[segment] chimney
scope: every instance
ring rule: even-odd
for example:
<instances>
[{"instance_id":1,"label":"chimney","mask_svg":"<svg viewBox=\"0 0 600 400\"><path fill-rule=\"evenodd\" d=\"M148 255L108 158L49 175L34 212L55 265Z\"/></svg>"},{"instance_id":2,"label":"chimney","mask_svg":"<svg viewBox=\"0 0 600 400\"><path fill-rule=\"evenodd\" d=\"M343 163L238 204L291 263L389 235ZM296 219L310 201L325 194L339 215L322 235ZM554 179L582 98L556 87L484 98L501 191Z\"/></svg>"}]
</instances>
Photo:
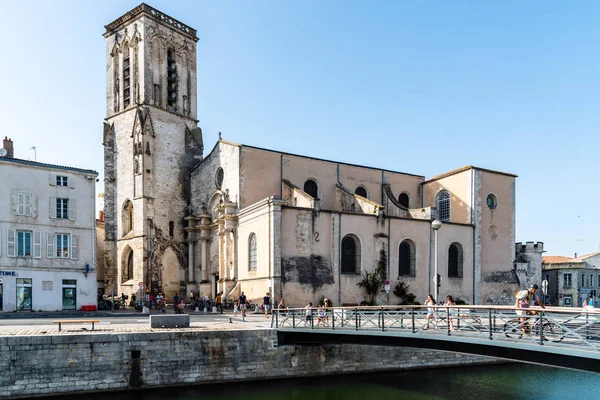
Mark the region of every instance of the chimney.
<instances>
[{"instance_id":1,"label":"chimney","mask_svg":"<svg viewBox=\"0 0 600 400\"><path fill-rule=\"evenodd\" d=\"M577 253L574 253L574 258L577 258Z\"/></svg>"},{"instance_id":2,"label":"chimney","mask_svg":"<svg viewBox=\"0 0 600 400\"><path fill-rule=\"evenodd\" d=\"M105 215L103 210L102 210L100 211L99 212L99 220L102 222L104 222L105 218L104 219Z\"/></svg>"},{"instance_id":3,"label":"chimney","mask_svg":"<svg viewBox=\"0 0 600 400\"><path fill-rule=\"evenodd\" d=\"M14 154L13 141L5 136L4 140L3 141L3 147L7 152L6 158L13 158Z\"/></svg>"}]
</instances>

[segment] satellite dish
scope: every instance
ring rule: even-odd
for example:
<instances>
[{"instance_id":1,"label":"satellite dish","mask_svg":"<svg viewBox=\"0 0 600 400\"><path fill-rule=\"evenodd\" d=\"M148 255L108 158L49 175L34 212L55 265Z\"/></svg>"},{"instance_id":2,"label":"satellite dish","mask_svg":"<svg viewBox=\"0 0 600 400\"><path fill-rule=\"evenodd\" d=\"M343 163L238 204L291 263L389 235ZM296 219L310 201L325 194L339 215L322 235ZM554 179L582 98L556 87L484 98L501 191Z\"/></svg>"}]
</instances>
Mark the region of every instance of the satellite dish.
<instances>
[{"instance_id":1,"label":"satellite dish","mask_svg":"<svg viewBox=\"0 0 600 400\"><path fill-rule=\"evenodd\" d=\"M0 150L0 157L3 157L7 155L7 150L3 148L1 149Z\"/></svg>"}]
</instances>

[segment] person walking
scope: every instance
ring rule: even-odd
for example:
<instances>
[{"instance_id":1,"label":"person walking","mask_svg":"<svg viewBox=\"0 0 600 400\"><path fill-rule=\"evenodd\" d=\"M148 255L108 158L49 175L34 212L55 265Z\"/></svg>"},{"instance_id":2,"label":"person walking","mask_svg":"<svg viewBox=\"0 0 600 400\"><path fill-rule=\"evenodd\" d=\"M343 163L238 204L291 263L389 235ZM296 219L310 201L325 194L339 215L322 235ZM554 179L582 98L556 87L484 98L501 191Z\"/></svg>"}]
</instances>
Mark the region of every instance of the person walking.
<instances>
[{"instance_id":1,"label":"person walking","mask_svg":"<svg viewBox=\"0 0 600 400\"><path fill-rule=\"evenodd\" d=\"M306 326L310 323L312 327L313 306L313 302L309 302L307 306L305 306L305 326Z\"/></svg>"},{"instance_id":2,"label":"person walking","mask_svg":"<svg viewBox=\"0 0 600 400\"><path fill-rule=\"evenodd\" d=\"M278 313L281 315L285 315L284 313L286 308L285 301L284 303L284 298L282 297L279 303L277 309L278 307Z\"/></svg>"},{"instance_id":3,"label":"person walking","mask_svg":"<svg viewBox=\"0 0 600 400\"><path fill-rule=\"evenodd\" d=\"M219 292L216 297L216 306L217 310L220 310L220 313L223 313L222 300L222 292Z\"/></svg>"},{"instance_id":4,"label":"person walking","mask_svg":"<svg viewBox=\"0 0 600 400\"><path fill-rule=\"evenodd\" d=\"M265 316L265 318L266 318L270 317L268 315L270 307L270 294L267 292L265 296L263 298L263 304Z\"/></svg>"},{"instance_id":5,"label":"person walking","mask_svg":"<svg viewBox=\"0 0 600 400\"><path fill-rule=\"evenodd\" d=\"M434 311L435 301L432 296L433 295L428 295L425 305L428 306L427 309L427 317L426 315L427 322L425 327L424 328L425 330L429 329L430 325L430 321L434 320Z\"/></svg>"},{"instance_id":6,"label":"person walking","mask_svg":"<svg viewBox=\"0 0 600 400\"><path fill-rule=\"evenodd\" d=\"M239 312L239 300L234 302L234 317L237 317Z\"/></svg>"},{"instance_id":7,"label":"person walking","mask_svg":"<svg viewBox=\"0 0 600 400\"><path fill-rule=\"evenodd\" d=\"M247 301L247 299L243 291L241 294L238 300L239 302L240 308L242 315L242 317L246 317Z\"/></svg>"},{"instance_id":8,"label":"person walking","mask_svg":"<svg viewBox=\"0 0 600 400\"><path fill-rule=\"evenodd\" d=\"M456 309L452 308L448 308L448 314L447 316L449 320L450 330L450 332L454 332L454 328L453 319L458 316L456 314ZM448 307L452 306L456 306L456 304L451 295L446 296L446 303L445 301L444 306Z\"/></svg>"},{"instance_id":9,"label":"person walking","mask_svg":"<svg viewBox=\"0 0 600 400\"><path fill-rule=\"evenodd\" d=\"M174 304L174 310L177 315L178 313L178 306L180 298L179 297L177 293L176 293L173 298Z\"/></svg>"}]
</instances>

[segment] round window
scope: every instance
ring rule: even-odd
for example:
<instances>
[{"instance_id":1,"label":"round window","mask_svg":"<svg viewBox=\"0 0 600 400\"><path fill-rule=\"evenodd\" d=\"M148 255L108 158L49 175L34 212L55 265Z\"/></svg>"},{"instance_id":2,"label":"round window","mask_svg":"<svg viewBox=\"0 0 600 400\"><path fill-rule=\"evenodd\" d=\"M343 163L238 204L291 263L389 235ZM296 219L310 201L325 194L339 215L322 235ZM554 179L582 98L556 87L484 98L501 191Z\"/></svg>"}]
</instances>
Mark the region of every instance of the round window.
<instances>
[{"instance_id":1,"label":"round window","mask_svg":"<svg viewBox=\"0 0 600 400\"><path fill-rule=\"evenodd\" d=\"M221 188L223 183L224 177L224 172L222 168L219 168L216 173L215 180L216 187L219 189Z\"/></svg>"},{"instance_id":2,"label":"round window","mask_svg":"<svg viewBox=\"0 0 600 400\"><path fill-rule=\"evenodd\" d=\"M486 202L489 209L493 210L497 207L498 203L496 196L492 194L489 194L487 197Z\"/></svg>"}]
</instances>

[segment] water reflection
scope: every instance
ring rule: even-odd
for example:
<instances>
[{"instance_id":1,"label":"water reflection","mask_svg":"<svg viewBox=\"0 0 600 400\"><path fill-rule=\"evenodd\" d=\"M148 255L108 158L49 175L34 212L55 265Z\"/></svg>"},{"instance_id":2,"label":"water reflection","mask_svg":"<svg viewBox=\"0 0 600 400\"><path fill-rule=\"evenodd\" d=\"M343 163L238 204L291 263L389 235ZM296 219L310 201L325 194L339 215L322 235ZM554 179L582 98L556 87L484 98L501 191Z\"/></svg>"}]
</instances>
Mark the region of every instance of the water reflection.
<instances>
[{"instance_id":1,"label":"water reflection","mask_svg":"<svg viewBox=\"0 0 600 400\"><path fill-rule=\"evenodd\" d=\"M505 365L434 369L416 371L351 375L255 382L233 382L216 385L206 385L183 388L176 388L135 391L106 394L65 396L52 398L64 400L211 400L357 400L375 399L380 400L404 399L408 400L475 399L493 400L518 399L593 399L598 397L595 388L599 378L598 374L573 371L522 364L507 364Z\"/></svg>"}]
</instances>

